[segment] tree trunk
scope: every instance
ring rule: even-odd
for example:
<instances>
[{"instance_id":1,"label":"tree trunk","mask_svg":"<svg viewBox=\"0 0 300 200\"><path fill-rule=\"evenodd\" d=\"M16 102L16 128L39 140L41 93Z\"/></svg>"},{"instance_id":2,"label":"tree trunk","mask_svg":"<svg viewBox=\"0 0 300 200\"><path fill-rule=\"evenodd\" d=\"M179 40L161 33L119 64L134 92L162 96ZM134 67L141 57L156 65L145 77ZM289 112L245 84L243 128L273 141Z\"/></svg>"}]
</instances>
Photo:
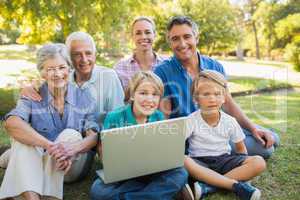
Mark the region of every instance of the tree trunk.
<instances>
[{"instance_id":1,"label":"tree trunk","mask_svg":"<svg viewBox=\"0 0 300 200\"><path fill-rule=\"evenodd\" d=\"M242 42L238 42L236 49L236 55L238 60L244 60L244 54L243 49L241 43Z\"/></svg>"},{"instance_id":2,"label":"tree trunk","mask_svg":"<svg viewBox=\"0 0 300 200\"><path fill-rule=\"evenodd\" d=\"M273 60L273 58L271 56L271 49L272 51L271 46L271 35L269 35L268 40L267 55L268 53L267 57L268 55L269 60Z\"/></svg>"},{"instance_id":3,"label":"tree trunk","mask_svg":"<svg viewBox=\"0 0 300 200\"><path fill-rule=\"evenodd\" d=\"M255 21L252 21L252 26L255 38L256 53L256 59L260 59L260 52L259 43L258 39L256 26Z\"/></svg>"}]
</instances>

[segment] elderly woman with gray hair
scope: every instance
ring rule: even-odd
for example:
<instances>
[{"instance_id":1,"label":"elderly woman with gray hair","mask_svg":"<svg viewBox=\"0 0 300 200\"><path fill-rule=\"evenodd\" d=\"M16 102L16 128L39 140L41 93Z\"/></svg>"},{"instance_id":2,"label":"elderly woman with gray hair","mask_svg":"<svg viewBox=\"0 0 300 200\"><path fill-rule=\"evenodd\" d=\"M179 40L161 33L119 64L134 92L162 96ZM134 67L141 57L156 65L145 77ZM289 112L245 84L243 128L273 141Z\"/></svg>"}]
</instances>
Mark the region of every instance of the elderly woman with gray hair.
<instances>
[{"instance_id":1,"label":"elderly woman with gray hair","mask_svg":"<svg viewBox=\"0 0 300 200\"><path fill-rule=\"evenodd\" d=\"M37 67L41 76L46 82L38 89L43 99L40 102L22 98L18 102L16 108L7 114L5 125L8 133L12 139L12 148L10 158L0 190L0 199L16 197L33 200L46 198L63 199L63 188L64 176L82 169L82 162L85 158L86 154L85 152L97 144L97 133L99 130L94 114L96 107L92 99L88 90L81 90L68 82L68 78L71 64L65 45L61 44L49 44L44 46L37 52ZM83 134L89 135L83 138Z\"/></svg>"}]
</instances>

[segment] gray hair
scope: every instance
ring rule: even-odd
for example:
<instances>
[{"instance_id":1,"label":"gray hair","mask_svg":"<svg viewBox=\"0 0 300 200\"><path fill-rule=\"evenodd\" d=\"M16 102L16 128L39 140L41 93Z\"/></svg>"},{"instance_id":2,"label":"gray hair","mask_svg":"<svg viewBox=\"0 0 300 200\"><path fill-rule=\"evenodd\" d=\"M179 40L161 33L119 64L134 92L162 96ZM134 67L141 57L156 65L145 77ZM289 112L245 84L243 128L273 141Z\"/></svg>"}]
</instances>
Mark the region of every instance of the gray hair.
<instances>
[{"instance_id":1,"label":"gray hair","mask_svg":"<svg viewBox=\"0 0 300 200\"><path fill-rule=\"evenodd\" d=\"M150 17L144 16L140 16L136 18L135 18L131 26L132 32L133 30L133 28L135 24L136 23L140 21L145 21L149 22L152 26L152 29L155 34L156 30L156 27L154 22Z\"/></svg>"},{"instance_id":2,"label":"gray hair","mask_svg":"<svg viewBox=\"0 0 300 200\"><path fill-rule=\"evenodd\" d=\"M77 31L79 32L73 32L69 35L68 36L66 39L65 43L67 47L69 53L71 53L71 45L73 41L81 41L89 43L89 44L92 45L93 54L94 52L96 55L96 46L94 40L91 35L85 32Z\"/></svg>"},{"instance_id":3,"label":"gray hair","mask_svg":"<svg viewBox=\"0 0 300 200\"><path fill-rule=\"evenodd\" d=\"M170 30L174 27L172 26L179 25L183 25L185 24L192 28L192 31L195 37L197 37L199 33L198 26L192 19L186 16L176 16L172 18L171 19L168 23L167 27L167 31L170 32Z\"/></svg>"},{"instance_id":4,"label":"gray hair","mask_svg":"<svg viewBox=\"0 0 300 200\"><path fill-rule=\"evenodd\" d=\"M72 67L71 59L70 58L65 45L61 43L50 43L52 44L47 44L43 46L38 50L37 55L37 68L40 73L43 69L43 66L45 62L49 59L52 59L59 55L65 60L69 67Z\"/></svg>"}]
</instances>

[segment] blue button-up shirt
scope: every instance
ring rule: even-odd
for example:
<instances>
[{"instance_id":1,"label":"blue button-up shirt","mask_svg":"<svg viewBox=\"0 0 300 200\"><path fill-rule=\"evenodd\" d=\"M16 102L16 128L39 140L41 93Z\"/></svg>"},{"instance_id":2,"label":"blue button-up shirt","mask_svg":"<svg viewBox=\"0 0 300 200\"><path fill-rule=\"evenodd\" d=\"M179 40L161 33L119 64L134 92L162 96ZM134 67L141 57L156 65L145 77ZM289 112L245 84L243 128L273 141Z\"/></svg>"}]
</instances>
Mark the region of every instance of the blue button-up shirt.
<instances>
[{"instance_id":1,"label":"blue button-up shirt","mask_svg":"<svg viewBox=\"0 0 300 200\"><path fill-rule=\"evenodd\" d=\"M164 97L165 97L171 100L172 112L169 118L174 118L179 117L186 116L195 111L196 111L197 107L194 102L192 97L191 92L192 79L186 70L182 65L175 55L157 66L154 72L160 77L164 84ZM222 65L217 61L205 56L201 55L197 52L199 63L199 71L204 70L214 70L219 72L226 77L224 69Z\"/></svg>"},{"instance_id":2,"label":"blue button-up shirt","mask_svg":"<svg viewBox=\"0 0 300 200\"><path fill-rule=\"evenodd\" d=\"M64 112L62 118L56 109L52 105L53 98L49 91L46 83L41 86L40 93L43 101L39 102L23 98L18 101L16 108L11 111L6 115L6 119L10 116L17 116L21 118L25 121L29 123L33 129L35 129L38 133L53 142L63 130L67 128L74 129L82 133L88 129L93 129L99 131L99 127L96 121L95 113L96 109L95 103L90 94L88 90L82 90L69 83L67 87L67 92L65 97Z\"/></svg>"},{"instance_id":3,"label":"blue button-up shirt","mask_svg":"<svg viewBox=\"0 0 300 200\"><path fill-rule=\"evenodd\" d=\"M102 124L104 118L107 113L115 109L124 105L124 94L122 86L120 81L115 71L111 69L104 67L99 66L95 66L92 71L91 78L80 86L80 89L88 89L94 100L96 104L96 116L98 124ZM73 71L70 77L70 81L78 87L75 80L75 71Z\"/></svg>"}]
</instances>

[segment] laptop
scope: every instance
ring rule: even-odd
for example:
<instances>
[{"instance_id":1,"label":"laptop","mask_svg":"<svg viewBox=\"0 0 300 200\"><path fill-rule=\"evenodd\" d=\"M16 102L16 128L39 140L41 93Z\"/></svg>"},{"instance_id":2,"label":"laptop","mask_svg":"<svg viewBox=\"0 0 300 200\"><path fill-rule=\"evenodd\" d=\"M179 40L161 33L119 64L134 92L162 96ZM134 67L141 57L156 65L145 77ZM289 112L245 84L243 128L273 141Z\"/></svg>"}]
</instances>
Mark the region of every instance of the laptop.
<instances>
[{"instance_id":1,"label":"laptop","mask_svg":"<svg viewBox=\"0 0 300 200\"><path fill-rule=\"evenodd\" d=\"M179 118L132 126L105 130L101 132L102 148L102 157L103 169L96 172L104 182L105 184L129 179L137 177L151 174L183 166L185 146L185 126L186 117Z\"/></svg>"}]
</instances>

